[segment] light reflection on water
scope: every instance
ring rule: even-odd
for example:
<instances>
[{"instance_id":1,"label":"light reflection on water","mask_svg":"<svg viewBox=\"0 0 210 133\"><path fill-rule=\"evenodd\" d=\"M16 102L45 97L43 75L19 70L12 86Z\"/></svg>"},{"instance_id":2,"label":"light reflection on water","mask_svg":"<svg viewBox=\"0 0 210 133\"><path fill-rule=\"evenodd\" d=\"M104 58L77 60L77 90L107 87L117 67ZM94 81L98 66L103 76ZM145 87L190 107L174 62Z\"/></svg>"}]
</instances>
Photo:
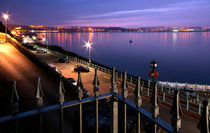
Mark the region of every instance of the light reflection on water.
<instances>
[{"instance_id":1,"label":"light reflection on water","mask_svg":"<svg viewBox=\"0 0 210 133\"><path fill-rule=\"evenodd\" d=\"M93 33L38 33L40 38L47 37L49 44L61 46L62 48L76 53L82 56L88 57L88 51L84 47L84 41L88 41L93 43L93 48L91 51L91 59L95 61L111 67L114 66L118 69L122 71L126 71L130 74L137 76L140 76L145 79L148 79L148 73L150 70L149 66L149 62L153 59L157 59L159 64L158 65L158 70L160 74L158 80L169 81L174 81L196 83L204 83L210 84L210 77L209 79L210 71L210 32L183 32L173 33L167 32L159 33L161 32L145 33ZM133 41L133 43L129 43L129 39Z\"/></svg>"}]
</instances>

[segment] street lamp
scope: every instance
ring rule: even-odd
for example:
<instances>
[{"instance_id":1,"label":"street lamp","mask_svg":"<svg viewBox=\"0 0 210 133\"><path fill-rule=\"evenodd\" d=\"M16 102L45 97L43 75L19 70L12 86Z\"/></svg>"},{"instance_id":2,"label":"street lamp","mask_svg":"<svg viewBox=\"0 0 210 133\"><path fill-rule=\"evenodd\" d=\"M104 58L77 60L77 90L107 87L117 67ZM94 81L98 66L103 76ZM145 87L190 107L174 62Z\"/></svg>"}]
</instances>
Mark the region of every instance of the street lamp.
<instances>
[{"instance_id":1,"label":"street lamp","mask_svg":"<svg viewBox=\"0 0 210 133\"><path fill-rule=\"evenodd\" d=\"M89 52L89 62L91 62L90 56L91 52L91 47L92 43L88 41L89 42L85 42L85 47L88 48Z\"/></svg>"},{"instance_id":2,"label":"street lamp","mask_svg":"<svg viewBox=\"0 0 210 133\"><path fill-rule=\"evenodd\" d=\"M150 63L150 67L153 69L149 72L149 76L153 78L153 82L154 80L154 79L158 77L158 73L155 69L157 68L157 61L156 60L152 60Z\"/></svg>"},{"instance_id":3,"label":"street lamp","mask_svg":"<svg viewBox=\"0 0 210 133\"><path fill-rule=\"evenodd\" d=\"M5 28L5 42L7 42L7 20L9 19L9 15L7 13L3 13L3 19L4 17L6 27Z\"/></svg>"},{"instance_id":4,"label":"street lamp","mask_svg":"<svg viewBox=\"0 0 210 133\"><path fill-rule=\"evenodd\" d=\"M150 66L154 71L157 67L157 62L158 61L154 60L150 62Z\"/></svg>"}]
</instances>

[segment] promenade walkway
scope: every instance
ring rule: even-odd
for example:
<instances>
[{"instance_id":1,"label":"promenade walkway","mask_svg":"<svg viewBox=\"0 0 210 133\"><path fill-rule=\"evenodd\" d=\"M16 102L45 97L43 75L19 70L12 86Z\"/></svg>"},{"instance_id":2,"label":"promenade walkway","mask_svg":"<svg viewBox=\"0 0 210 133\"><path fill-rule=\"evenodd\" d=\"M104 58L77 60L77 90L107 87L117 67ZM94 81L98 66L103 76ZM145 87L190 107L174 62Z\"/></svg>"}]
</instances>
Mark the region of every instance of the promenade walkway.
<instances>
[{"instance_id":1,"label":"promenade walkway","mask_svg":"<svg viewBox=\"0 0 210 133\"><path fill-rule=\"evenodd\" d=\"M42 88L44 92L45 96L46 105L53 104L58 100L56 99L57 93L57 86L58 88L57 80L52 78L52 77L37 66L30 60L9 43L4 43L3 39L0 39L0 80L6 83L10 82L12 80L17 80L17 84L18 92L20 96L21 100L19 101L24 101L24 103L27 108L31 108L35 106L35 96L34 98L36 83L36 77L41 75L42 79ZM54 63L59 56L59 55L49 52L46 54L37 54L36 52L32 52L48 64L55 64L62 73L64 77L72 77L77 81L77 74L74 70L74 66L78 64L78 63L71 60L71 62L67 64L59 63ZM184 133L199 133L199 130L195 127L197 126L198 120L185 115L182 118L182 126L181 131ZM100 87L99 94L103 94L109 92L111 87L110 82L110 75L100 71L98 73L100 83ZM94 69L90 67L90 72L86 73L82 73L82 81L85 88L89 91L92 96L93 94L93 86L92 84L94 76ZM160 118L169 123L171 116L169 112L171 110L167 107L160 104ZM131 101L134 97L133 93L135 85L128 84L129 98ZM147 98L143 97L143 103L142 107L148 110L150 110L151 105ZM57 125L56 124L55 119L57 118L55 114L53 120L50 124ZM58 129L53 128L49 128L48 132L54 132ZM120 81L119 78L117 83L119 91L121 90L120 85ZM53 119L50 117L52 114L45 118L49 120ZM49 127L53 127L50 125L48 125ZM71 130L70 126L68 130ZM64 88L67 89L69 88Z\"/></svg>"},{"instance_id":2,"label":"promenade walkway","mask_svg":"<svg viewBox=\"0 0 210 133\"><path fill-rule=\"evenodd\" d=\"M16 80L17 87L17 91L20 99L19 106L19 110L20 112L36 108L36 100L35 96L36 92L37 76L41 76L41 82L42 88L44 95L44 105L52 105L58 103L58 83L59 83L58 79L55 79L34 63L12 45L9 43L5 43L4 36L0 35L0 105L1 109L0 112L0 116L4 116L10 114L9 110L10 110L11 86L12 80ZM52 112L45 115L44 118L47 122L43 122L44 126L44 131L46 132L55 133L60 131L57 125L59 125L58 120L55 119L59 119L59 115L55 112ZM33 131L37 132L39 131L33 130L36 126L30 122L28 120L22 128L33 129L28 131L29 132L33 133ZM73 124L72 124L65 127L65 131L72 132L73 128L72 129ZM74 119L69 114L68 119ZM70 99L67 94L66 99ZM5 132L0 129L0 132Z\"/></svg>"},{"instance_id":3,"label":"promenade walkway","mask_svg":"<svg viewBox=\"0 0 210 133\"><path fill-rule=\"evenodd\" d=\"M46 54L37 54L36 52L32 52L35 54L44 61L48 64L53 64L61 71L63 76L67 78L74 78L77 82L77 74L74 70L74 66L80 64L71 59L70 62L71 63L57 63L55 62L56 60L60 55L49 52ZM182 126L181 131L184 133L199 133L199 131L197 128L197 126L198 120L188 116L184 115L183 114L182 121ZM111 76L109 74L99 71L98 70L98 75L100 83L99 89L99 94L102 94L110 92L111 85L110 84L110 80ZM88 90L91 95L92 97L93 95L93 86L92 84L94 76L94 69L92 68L90 68L90 72L81 74L82 78L83 86ZM167 107L163 105L160 105L160 118L169 123L170 123L171 115L169 112L170 112L170 108ZM134 98L134 94L133 94L135 86L132 84L128 83L128 90L129 94L128 98L131 100L135 99ZM148 110L149 112L151 105L148 99L149 98L143 97L143 103L142 107ZM121 81L118 79L117 83L119 91L120 93L121 87Z\"/></svg>"}]
</instances>

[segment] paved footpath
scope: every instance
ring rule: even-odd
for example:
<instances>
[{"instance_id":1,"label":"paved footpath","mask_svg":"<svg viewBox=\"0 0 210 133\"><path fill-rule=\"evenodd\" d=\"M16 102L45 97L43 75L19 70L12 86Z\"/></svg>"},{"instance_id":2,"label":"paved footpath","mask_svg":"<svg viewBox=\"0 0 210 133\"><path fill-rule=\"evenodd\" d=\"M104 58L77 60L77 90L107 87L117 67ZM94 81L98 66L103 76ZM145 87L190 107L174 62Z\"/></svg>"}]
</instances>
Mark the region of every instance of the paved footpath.
<instances>
[{"instance_id":1,"label":"paved footpath","mask_svg":"<svg viewBox=\"0 0 210 133\"><path fill-rule=\"evenodd\" d=\"M49 64L54 64L62 73L64 77L69 78L74 78L77 82L77 74L74 70L74 66L78 64L80 64L72 60L71 59L70 63L57 63L55 62L56 60L60 55L54 54L50 52L49 52L46 54L37 54L36 52L32 52L35 54L39 57L44 61ZM199 133L199 130L195 127L197 127L198 120L188 116L184 115L182 118L182 126L181 131L184 133ZM111 76L110 75L100 71L98 71L98 75L100 83L99 89L100 87L99 93L102 94L110 92L111 84L110 85L110 80ZM88 90L92 97L93 95L93 86L92 84L94 76L94 69L92 68L90 68L90 72L86 73L82 73L81 79L82 77L83 86ZM169 123L170 123L171 115L169 112L170 110L169 108L163 105L160 105L160 118ZM134 99L134 95L133 94L135 86L130 84L128 84L129 99ZM143 98L143 103L142 107L148 110L150 110L151 105L147 99ZM117 85L118 83L118 88L120 88L120 81L118 79ZM122 89L119 89L119 90L120 91Z\"/></svg>"},{"instance_id":2,"label":"paved footpath","mask_svg":"<svg viewBox=\"0 0 210 133\"><path fill-rule=\"evenodd\" d=\"M35 96L36 90L36 80L37 76L41 76L41 82L42 88L44 95L44 105L53 105L57 103L58 103L58 81L52 77L47 73L35 64L12 45L9 43L5 43L3 39L1 39L1 33L0 36L0 95L1 93L0 100L3 96L2 97L2 92L5 92L5 88L1 85L5 83L6 84L11 83L12 79L17 81L17 91L19 95L20 101L19 105L20 111L24 111L29 110L33 108L36 108L36 100ZM51 113L44 115L43 125L44 129L42 129L46 132L54 133L59 132L59 120L59 115L55 112L51 112ZM8 92L6 96L7 98L2 101L4 103L1 107L1 111L6 108L4 108L5 103L5 102L9 104L9 102L11 94L11 90L6 90ZM65 126L65 130L69 132L73 132L72 129L72 124ZM68 116L68 119L71 119L72 116ZM32 129L35 127L28 127ZM26 127L31 125L29 124L30 125L25 125ZM0 133L2 132L0 128ZM12 88L8 88L6 89L10 89ZM34 132L29 131L32 133ZM10 114L10 112L7 113Z\"/></svg>"}]
</instances>

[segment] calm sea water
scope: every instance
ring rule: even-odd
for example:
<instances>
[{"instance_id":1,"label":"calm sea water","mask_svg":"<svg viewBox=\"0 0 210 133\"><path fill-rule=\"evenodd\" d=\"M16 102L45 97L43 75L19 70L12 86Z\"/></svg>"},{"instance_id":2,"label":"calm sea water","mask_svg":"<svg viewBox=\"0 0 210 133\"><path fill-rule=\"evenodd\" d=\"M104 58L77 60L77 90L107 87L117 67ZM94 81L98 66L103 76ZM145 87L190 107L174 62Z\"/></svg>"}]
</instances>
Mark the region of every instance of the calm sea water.
<instances>
[{"instance_id":1,"label":"calm sea water","mask_svg":"<svg viewBox=\"0 0 210 133\"><path fill-rule=\"evenodd\" d=\"M44 38L44 37L48 38L48 42L49 44L61 46L62 48L88 58L88 50L84 46L84 42L87 41L93 42L91 52L91 59L104 65L110 66L111 67L115 66L118 70L123 71L127 71L127 73L137 76L140 76L145 79L149 79L148 74L150 70L149 63L152 59L156 59L158 62L158 67L159 75L158 80L165 81L172 81L193 83L204 84L210 84L210 32L186 32L170 33L172 32L159 33L154 33L38 33L39 37ZM129 39L133 41L132 43L129 43Z\"/></svg>"}]
</instances>

